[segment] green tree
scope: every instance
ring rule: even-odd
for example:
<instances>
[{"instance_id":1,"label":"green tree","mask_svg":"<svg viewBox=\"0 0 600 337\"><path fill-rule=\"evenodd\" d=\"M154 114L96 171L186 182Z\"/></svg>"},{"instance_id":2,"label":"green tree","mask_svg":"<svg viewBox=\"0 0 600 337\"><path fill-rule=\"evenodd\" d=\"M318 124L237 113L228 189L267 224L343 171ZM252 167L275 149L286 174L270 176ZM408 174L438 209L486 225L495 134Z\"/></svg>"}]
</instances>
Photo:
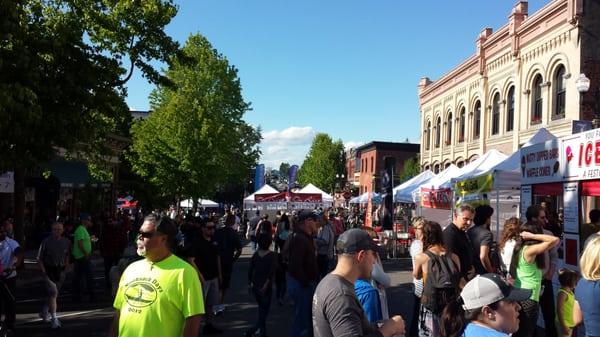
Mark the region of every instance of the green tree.
<instances>
[{"instance_id":1,"label":"green tree","mask_svg":"<svg viewBox=\"0 0 600 337\"><path fill-rule=\"evenodd\" d=\"M330 136L324 133L318 133L315 138L307 155L298 173L298 180L301 185L307 185L309 182L326 191L330 191L334 189L336 182L336 174L341 175L344 171L344 146L341 140L334 142Z\"/></svg>"},{"instance_id":2,"label":"green tree","mask_svg":"<svg viewBox=\"0 0 600 337\"><path fill-rule=\"evenodd\" d=\"M282 162L280 165L279 170L280 173L282 178L287 181L288 173L289 175L290 164L286 162Z\"/></svg>"},{"instance_id":3,"label":"green tree","mask_svg":"<svg viewBox=\"0 0 600 337\"><path fill-rule=\"evenodd\" d=\"M250 104L243 100L240 83L236 68L230 65L227 60L213 48L206 38L198 34L189 37L183 49L187 62L173 61L165 76L174 83L174 87L160 86L151 93L151 104L153 112L148 118L133 125L132 132L132 145L127 155L135 172L148 180L166 195L197 198L210 197L226 189L230 190L232 181L241 186L247 181L247 174L256 163L260 153L257 145L261 140L260 131L247 124L241 117L250 109Z\"/></svg>"},{"instance_id":4,"label":"green tree","mask_svg":"<svg viewBox=\"0 0 600 337\"><path fill-rule=\"evenodd\" d=\"M98 175L103 172L103 156L109 152L105 145L106 136L126 124L130 114L124 100L126 93L124 86L136 67L150 80L161 83L167 83L151 65L152 60L166 60L168 55L177 54L178 45L164 33L164 28L177 12L172 0L119 1L109 0L2 0L0 4L0 95L0 126L0 172L12 169L15 173L15 234L21 242L24 205L24 180L26 172L35 172L40 164L52 158L59 149L66 151L67 157L75 157L88 161L93 172Z\"/></svg>"},{"instance_id":5,"label":"green tree","mask_svg":"<svg viewBox=\"0 0 600 337\"><path fill-rule=\"evenodd\" d=\"M400 175L400 180L397 185L406 181L419 174L421 170L420 169L420 162L419 155L416 155L416 156L409 159L404 162L403 170L402 171Z\"/></svg>"}]
</instances>

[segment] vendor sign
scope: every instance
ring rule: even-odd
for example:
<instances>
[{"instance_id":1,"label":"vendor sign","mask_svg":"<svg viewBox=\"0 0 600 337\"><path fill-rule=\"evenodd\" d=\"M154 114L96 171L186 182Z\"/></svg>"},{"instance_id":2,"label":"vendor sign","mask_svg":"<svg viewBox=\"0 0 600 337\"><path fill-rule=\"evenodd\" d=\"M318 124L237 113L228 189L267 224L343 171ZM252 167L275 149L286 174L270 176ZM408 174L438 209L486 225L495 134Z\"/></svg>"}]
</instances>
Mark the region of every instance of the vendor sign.
<instances>
[{"instance_id":1,"label":"vendor sign","mask_svg":"<svg viewBox=\"0 0 600 337\"><path fill-rule=\"evenodd\" d=\"M561 164L560 156L559 145L557 138L546 142L532 145L521 149L521 161L522 185L526 185L561 181Z\"/></svg>"},{"instance_id":2,"label":"vendor sign","mask_svg":"<svg viewBox=\"0 0 600 337\"><path fill-rule=\"evenodd\" d=\"M564 180L581 180L600 179L600 129L596 129L562 138L562 144L563 154L566 164L562 171Z\"/></svg>"},{"instance_id":3,"label":"vendor sign","mask_svg":"<svg viewBox=\"0 0 600 337\"><path fill-rule=\"evenodd\" d=\"M439 189L421 188L421 204L423 207L441 209L451 209L452 199L452 190L448 188L449 189Z\"/></svg>"},{"instance_id":4,"label":"vendor sign","mask_svg":"<svg viewBox=\"0 0 600 337\"><path fill-rule=\"evenodd\" d=\"M466 179L455 184L455 191L457 194L456 206L463 204L468 204L474 207L482 205L489 205L489 194L492 190L493 180L493 176L490 174L480 176Z\"/></svg>"}]
</instances>

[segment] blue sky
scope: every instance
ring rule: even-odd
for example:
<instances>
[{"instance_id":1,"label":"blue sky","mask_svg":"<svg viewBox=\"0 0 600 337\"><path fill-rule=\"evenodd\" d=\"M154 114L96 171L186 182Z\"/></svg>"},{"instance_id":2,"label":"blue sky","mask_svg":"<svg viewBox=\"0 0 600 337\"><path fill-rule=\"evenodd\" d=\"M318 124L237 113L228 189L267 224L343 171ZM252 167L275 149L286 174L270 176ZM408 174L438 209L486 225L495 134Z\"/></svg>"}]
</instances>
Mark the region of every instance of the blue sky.
<instances>
[{"instance_id":1,"label":"blue sky","mask_svg":"<svg viewBox=\"0 0 600 337\"><path fill-rule=\"evenodd\" d=\"M419 142L419 115L417 84L422 75L435 80L474 53L476 37L484 27L498 28L504 25L516 1L512 0L429 0L411 1L389 0L304 0L298 1L254 0L178 0L179 12L167 29L167 33L183 44L190 33L200 33L207 37L216 49L238 68L245 100L251 102L253 110L247 113L244 120L263 129L262 162L276 168L282 162L301 164L316 132L324 132L348 145L362 144L374 140ZM129 97L127 101L131 109L148 110L148 94L154 87L139 76L139 70L128 84ZM548 0L533 0L528 2L530 15L546 4Z\"/></svg>"}]
</instances>

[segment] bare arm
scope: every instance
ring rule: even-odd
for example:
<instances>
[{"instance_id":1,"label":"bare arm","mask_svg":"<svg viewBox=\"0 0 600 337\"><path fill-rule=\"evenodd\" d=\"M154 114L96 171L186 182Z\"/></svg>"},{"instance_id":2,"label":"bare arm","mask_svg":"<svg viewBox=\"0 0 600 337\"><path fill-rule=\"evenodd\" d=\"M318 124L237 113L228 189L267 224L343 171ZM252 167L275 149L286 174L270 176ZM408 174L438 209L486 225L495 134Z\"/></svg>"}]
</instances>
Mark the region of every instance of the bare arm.
<instances>
[{"instance_id":1,"label":"bare arm","mask_svg":"<svg viewBox=\"0 0 600 337\"><path fill-rule=\"evenodd\" d=\"M114 313L113 319L108 335L108 337L116 337L118 336L119 324L120 312L119 310L115 310L115 315Z\"/></svg>"},{"instance_id":2,"label":"bare arm","mask_svg":"<svg viewBox=\"0 0 600 337\"><path fill-rule=\"evenodd\" d=\"M201 315L194 315L196 316L191 316L186 318L185 320L183 332L183 337L197 337L199 334L200 325L201 321Z\"/></svg>"},{"instance_id":3,"label":"bare arm","mask_svg":"<svg viewBox=\"0 0 600 337\"><path fill-rule=\"evenodd\" d=\"M573 312L573 319L574 323L576 326L581 324L583 320L583 315L579 304L577 300L574 301Z\"/></svg>"},{"instance_id":4,"label":"bare arm","mask_svg":"<svg viewBox=\"0 0 600 337\"><path fill-rule=\"evenodd\" d=\"M415 265L412 274L415 279L419 280L423 277L422 272L423 266L427 260L427 256L423 253L419 253L415 258Z\"/></svg>"},{"instance_id":5,"label":"bare arm","mask_svg":"<svg viewBox=\"0 0 600 337\"><path fill-rule=\"evenodd\" d=\"M533 234L529 232L522 232L521 237L525 240L531 240L542 241L539 243L528 246L524 253L524 257L527 262L531 263L535 260L536 256L545 252L554 247L560 239L552 235L540 234Z\"/></svg>"},{"instance_id":6,"label":"bare arm","mask_svg":"<svg viewBox=\"0 0 600 337\"><path fill-rule=\"evenodd\" d=\"M491 263L489 256L489 252L490 250L489 246L482 245L481 247L480 245L480 252L479 257L482 264L486 271L491 273L495 271Z\"/></svg>"}]
</instances>

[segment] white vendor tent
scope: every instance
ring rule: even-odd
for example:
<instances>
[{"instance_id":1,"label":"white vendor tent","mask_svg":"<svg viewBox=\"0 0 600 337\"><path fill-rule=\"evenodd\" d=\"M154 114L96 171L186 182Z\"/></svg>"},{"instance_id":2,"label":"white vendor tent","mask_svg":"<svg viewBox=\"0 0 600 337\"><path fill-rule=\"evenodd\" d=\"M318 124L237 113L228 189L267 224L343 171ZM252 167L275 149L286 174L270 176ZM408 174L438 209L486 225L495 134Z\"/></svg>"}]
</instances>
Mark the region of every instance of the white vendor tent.
<instances>
[{"instance_id":1,"label":"white vendor tent","mask_svg":"<svg viewBox=\"0 0 600 337\"><path fill-rule=\"evenodd\" d=\"M255 195L267 194L271 194L280 193L277 190L269 185L266 184L263 186L254 193L243 199L243 205L244 209L248 209L252 208L256 206L255 197Z\"/></svg>"},{"instance_id":2,"label":"white vendor tent","mask_svg":"<svg viewBox=\"0 0 600 337\"><path fill-rule=\"evenodd\" d=\"M198 199L198 203L197 205L198 207L211 208L215 208L219 207L219 204L211 200L207 199ZM192 208L193 206L193 199L188 199L180 202L180 207L185 208Z\"/></svg>"},{"instance_id":3,"label":"white vendor tent","mask_svg":"<svg viewBox=\"0 0 600 337\"><path fill-rule=\"evenodd\" d=\"M296 193L315 194L321 194L322 198L322 202L325 204L332 204L333 202L333 196L323 191L314 185L310 183Z\"/></svg>"},{"instance_id":4,"label":"white vendor tent","mask_svg":"<svg viewBox=\"0 0 600 337\"><path fill-rule=\"evenodd\" d=\"M506 160L508 156L494 149L492 149L479 158L463 167L459 176L452 178L450 182L445 183L442 187L451 188L455 182L480 175Z\"/></svg>"},{"instance_id":5,"label":"white vendor tent","mask_svg":"<svg viewBox=\"0 0 600 337\"><path fill-rule=\"evenodd\" d=\"M426 184L430 180L436 176L431 170L427 170L401 184L397 186L393 189L393 196L394 202L410 203L414 203L413 196L413 192L419 189L420 186Z\"/></svg>"},{"instance_id":6,"label":"white vendor tent","mask_svg":"<svg viewBox=\"0 0 600 337\"><path fill-rule=\"evenodd\" d=\"M422 216L428 220L438 222L443 227L447 225L451 219L452 210L423 207L421 204L421 189L425 188L433 190L441 189L444 184L449 184L452 178L461 174L462 170L452 163L446 169L419 186L416 191L413 192L413 199L416 205L416 214Z\"/></svg>"},{"instance_id":7,"label":"white vendor tent","mask_svg":"<svg viewBox=\"0 0 600 337\"><path fill-rule=\"evenodd\" d=\"M370 192L366 192L361 195L350 199L349 203L354 204L367 204L368 202L369 195L368 193ZM374 204L378 204L382 202L382 198L379 194L375 192L371 192L372 202Z\"/></svg>"}]
</instances>

